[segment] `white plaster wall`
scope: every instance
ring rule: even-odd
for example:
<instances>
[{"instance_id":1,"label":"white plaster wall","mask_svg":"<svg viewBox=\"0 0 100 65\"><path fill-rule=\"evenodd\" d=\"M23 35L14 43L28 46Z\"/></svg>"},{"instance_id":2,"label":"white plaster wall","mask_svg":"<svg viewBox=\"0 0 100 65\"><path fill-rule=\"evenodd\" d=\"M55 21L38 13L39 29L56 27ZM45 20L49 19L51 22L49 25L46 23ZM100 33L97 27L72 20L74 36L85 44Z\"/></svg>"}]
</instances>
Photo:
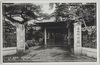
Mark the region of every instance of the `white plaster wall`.
<instances>
[{"instance_id":1,"label":"white plaster wall","mask_svg":"<svg viewBox=\"0 0 100 65\"><path fill-rule=\"evenodd\" d=\"M16 51L16 47L12 47L8 48L3 48L3 56L9 55L16 54L17 50Z\"/></svg>"},{"instance_id":2,"label":"white plaster wall","mask_svg":"<svg viewBox=\"0 0 100 65\"><path fill-rule=\"evenodd\" d=\"M82 47L82 55L85 55L89 57L97 58L97 49L88 48Z\"/></svg>"}]
</instances>

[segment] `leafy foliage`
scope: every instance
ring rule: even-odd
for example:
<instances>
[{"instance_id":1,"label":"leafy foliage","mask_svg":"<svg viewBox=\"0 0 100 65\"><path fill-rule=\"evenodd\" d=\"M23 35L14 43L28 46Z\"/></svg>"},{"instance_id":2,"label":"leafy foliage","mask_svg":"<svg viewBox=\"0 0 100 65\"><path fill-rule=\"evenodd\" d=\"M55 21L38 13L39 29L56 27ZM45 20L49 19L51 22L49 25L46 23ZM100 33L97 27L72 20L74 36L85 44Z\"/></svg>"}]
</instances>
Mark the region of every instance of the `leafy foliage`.
<instances>
[{"instance_id":1,"label":"leafy foliage","mask_svg":"<svg viewBox=\"0 0 100 65\"><path fill-rule=\"evenodd\" d=\"M96 27L94 26L89 27L85 28L86 27L82 28L82 46L85 47L93 48L97 48L97 40L96 36L97 38L96 33Z\"/></svg>"},{"instance_id":2,"label":"leafy foliage","mask_svg":"<svg viewBox=\"0 0 100 65\"><path fill-rule=\"evenodd\" d=\"M94 21L95 23L96 19L96 4L94 3L88 3L84 4L80 3L67 3L69 4L65 3L63 3L59 4L61 3L56 3L56 12L55 10L56 19L57 21L61 21L74 20L77 22L81 21L79 22L82 22L86 27L86 22L89 22Z\"/></svg>"},{"instance_id":3,"label":"leafy foliage","mask_svg":"<svg viewBox=\"0 0 100 65\"><path fill-rule=\"evenodd\" d=\"M3 21L3 27L4 25L3 30L3 47L16 47L17 45L16 39L17 41L16 36L16 27L11 25L11 24L5 21L4 23Z\"/></svg>"},{"instance_id":4,"label":"leafy foliage","mask_svg":"<svg viewBox=\"0 0 100 65\"><path fill-rule=\"evenodd\" d=\"M24 23L31 19L36 19L38 17L39 13L41 10L40 6L36 6L36 5L29 3L31 4L27 3L19 3L21 4L15 3L10 3L6 4L8 3L3 3L3 16L12 22L16 22L21 24L25 24ZM23 21L20 21L13 18L15 17L19 17L23 19Z\"/></svg>"},{"instance_id":5,"label":"leafy foliage","mask_svg":"<svg viewBox=\"0 0 100 65\"><path fill-rule=\"evenodd\" d=\"M44 35L43 34L40 30L36 30L36 28L31 26L30 24L28 27L27 25L26 32L26 36L25 34L26 38L26 41L29 46L41 45L43 43L43 39Z\"/></svg>"}]
</instances>

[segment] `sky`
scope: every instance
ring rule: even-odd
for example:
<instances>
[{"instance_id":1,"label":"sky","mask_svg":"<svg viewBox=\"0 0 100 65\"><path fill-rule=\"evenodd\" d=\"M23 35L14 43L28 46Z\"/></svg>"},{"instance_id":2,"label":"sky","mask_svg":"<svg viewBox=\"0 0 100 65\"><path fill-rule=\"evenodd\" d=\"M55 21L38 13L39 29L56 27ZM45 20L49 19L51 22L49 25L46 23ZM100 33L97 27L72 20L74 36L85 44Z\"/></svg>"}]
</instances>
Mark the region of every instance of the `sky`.
<instances>
[{"instance_id":1,"label":"sky","mask_svg":"<svg viewBox=\"0 0 100 65\"><path fill-rule=\"evenodd\" d=\"M49 15L53 13L55 9L55 4L54 4L52 9L50 8L49 3L45 3L41 4L39 3L37 4L36 2L36 5L40 5L42 9L43 13L45 13L49 14Z\"/></svg>"}]
</instances>

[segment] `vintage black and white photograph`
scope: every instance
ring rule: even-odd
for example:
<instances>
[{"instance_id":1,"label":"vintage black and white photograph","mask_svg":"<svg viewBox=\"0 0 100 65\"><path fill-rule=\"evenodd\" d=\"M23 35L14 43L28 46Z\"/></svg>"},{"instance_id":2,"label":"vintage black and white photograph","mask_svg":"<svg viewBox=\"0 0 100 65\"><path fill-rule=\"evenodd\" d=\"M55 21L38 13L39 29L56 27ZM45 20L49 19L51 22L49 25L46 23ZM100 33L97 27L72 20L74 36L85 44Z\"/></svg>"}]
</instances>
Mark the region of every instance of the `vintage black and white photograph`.
<instances>
[{"instance_id":1,"label":"vintage black and white photograph","mask_svg":"<svg viewBox=\"0 0 100 65\"><path fill-rule=\"evenodd\" d=\"M5 2L7 3L2 3L2 60L3 58L2 62L5 63L16 63L33 62L31 63L40 62L97 62L97 45L98 47L97 40L97 2L38 2L40 3L36 2L27 3L29 2L24 3L16 2L17 3L10 2L12 3Z\"/></svg>"}]
</instances>

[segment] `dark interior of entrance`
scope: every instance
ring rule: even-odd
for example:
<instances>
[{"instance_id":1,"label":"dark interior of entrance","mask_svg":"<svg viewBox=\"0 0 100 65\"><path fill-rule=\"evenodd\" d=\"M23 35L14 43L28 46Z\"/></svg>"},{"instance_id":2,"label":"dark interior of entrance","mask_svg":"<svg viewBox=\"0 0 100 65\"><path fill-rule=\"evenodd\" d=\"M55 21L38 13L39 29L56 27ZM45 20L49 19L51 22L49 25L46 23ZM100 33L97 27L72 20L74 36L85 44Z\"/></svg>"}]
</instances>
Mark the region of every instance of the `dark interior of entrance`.
<instances>
[{"instance_id":1,"label":"dark interior of entrance","mask_svg":"<svg viewBox=\"0 0 100 65\"><path fill-rule=\"evenodd\" d=\"M63 46L67 45L67 29L65 28L48 28L47 31L47 45L50 46Z\"/></svg>"}]
</instances>

